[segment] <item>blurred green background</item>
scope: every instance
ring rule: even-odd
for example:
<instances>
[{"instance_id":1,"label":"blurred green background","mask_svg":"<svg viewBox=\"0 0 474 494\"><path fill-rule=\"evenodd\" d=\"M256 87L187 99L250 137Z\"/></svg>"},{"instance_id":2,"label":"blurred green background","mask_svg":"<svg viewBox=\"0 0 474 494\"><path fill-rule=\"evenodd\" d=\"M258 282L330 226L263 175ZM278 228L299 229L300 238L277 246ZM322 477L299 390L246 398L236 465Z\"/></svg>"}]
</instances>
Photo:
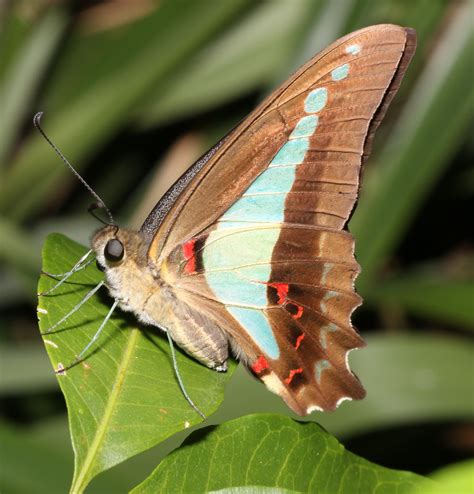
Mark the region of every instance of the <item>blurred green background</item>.
<instances>
[{"instance_id":1,"label":"blurred green background","mask_svg":"<svg viewBox=\"0 0 474 494\"><path fill-rule=\"evenodd\" d=\"M44 110L43 125L48 134L106 202L121 225L138 227L162 194L185 169L304 61L338 37L367 25L389 22L414 27L418 33L418 49L400 90L378 132L372 157L365 168L360 202L349 227L357 239L357 257L363 270L357 285L366 302L354 316L355 324L368 341L368 348L351 355L351 361L369 393L362 403L344 404L335 414L312 416L354 452L376 463L426 474L446 464L474 455L474 349L474 255L471 241L474 182L473 108L474 104L474 7L472 1L422 0L206 0L29 1L3 2L0 7L0 118L0 490L5 493L65 492L70 482L73 464L65 407L37 329L35 307L42 241L49 232L61 232L85 244L98 224L86 211L92 199L32 127L33 113ZM289 412L281 402L239 369L230 385L222 409L211 419L216 423L254 411ZM125 492L148 474L161 456L182 441L184 434L101 475L87 492Z\"/></svg>"}]
</instances>

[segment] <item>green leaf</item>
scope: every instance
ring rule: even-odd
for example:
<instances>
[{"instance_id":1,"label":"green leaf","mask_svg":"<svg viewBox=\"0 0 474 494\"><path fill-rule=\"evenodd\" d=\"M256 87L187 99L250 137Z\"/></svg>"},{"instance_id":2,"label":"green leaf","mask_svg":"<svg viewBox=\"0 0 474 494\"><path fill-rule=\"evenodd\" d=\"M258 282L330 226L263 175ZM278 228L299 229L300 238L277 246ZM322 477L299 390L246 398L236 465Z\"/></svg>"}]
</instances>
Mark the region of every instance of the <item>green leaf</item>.
<instances>
[{"instance_id":1,"label":"green leaf","mask_svg":"<svg viewBox=\"0 0 474 494\"><path fill-rule=\"evenodd\" d=\"M178 386L172 365L167 341L152 328L145 330L139 328L133 320L117 313L106 326L99 340L85 356L83 361L57 377L68 406L71 436L75 453L75 471L72 492L81 492L92 478L101 472L155 445L171 435L201 421L199 417L184 398ZM112 304L111 300L104 294L95 296L76 312L59 328L43 336L54 369L62 366L67 367L91 339ZM42 334L72 309L102 279L102 273L93 264L73 276L50 295L40 297L38 312ZM233 371L223 374L212 371L183 354L178 353L178 366L188 392L206 416L216 410L223 398L223 388ZM47 238L43 253L43 269L48 272L58 273L67 271L86 252L83 247L61 235L53 234ZM54 280L42 275L38 291L42 292L53 286Z\"/></svg>"},{"instance_id":2,"label":"green leaf","mask_svg":"<svg viewBox=\"0 0 474 494\"><path fill-rule=\"evenodd\" d=\"M158 493L169 493L206 492L233 487L260 486L302 492L316 492L320 494L365 494L374 493L383 494L417 492L421 494L430 481L411 473L388 469L369 462L345 450L343 446L320 426L314 423L301 423L280 415L263 414L246 416L213 428L209 427L191 434L182 446L164 459L148 479L133 490L133 494Z\"/></svg>"},{"instance_id":3,"label":"green leaf","mask_svg":"<svg viewBox=\"0 0 474 494\"><path fill-rule=\"evenodd\" d=\"M34 494L39 492L38 486L41 486L41 491L50 494L60 494L65 492L72 472L72 455L70 449L56 441L36 438L34 433L10 426L5 423L0 422L0 463L1 467L0 484L0 492L11 494Z\"/></svg>"},{"instance_id":4,"label":"green leaf","mask_svg":"<svg viewBox=\"0 0 474 494\"><path fill-rule=\"evenodd\" d=\"M245 487L239 487L220 489L217 491L209 491L208 494L300 494L296 491L286 489L276 488L269 488L258 486L247 486Z\"/></svg>"},{"instance_id":5,"label":"green leaf","mask_svg":"<svg viewBox=\"0 0 474 494\"><path fill-rule=\"evenodd\" d=\"M28 280L29 284L28 288L33 291L38 268L40 263L39 254L39 250L31 249L35 243L30 232L22 230L19 226L5 218L0 216L0 236L2 240L0 243L0 261L8 264L16 269L18 273L22 274L24 278Z\"/></svg>"},{"instance_id":6,"label":"green leaf","mask_svg":"<svg viewBox=\"0 0 474 494\"><path fill-rule=\"evenodd\" d=\"M6 159L13 147L20 131L25 117L31 109L31 104L33 97L39 86L43 81L43 77L50 64L56 48L67 25L66 15L60 10L50 9L35 27L33 32L24 42L20 53L16 54L15 61L10 67L5 79L0 87L0 101L2 101L2 120L9 123L3 127L0 136L0 168L3 172L6 165Z\"/></svg>"},{"instance_id":7,"label":"green leaf","mask_svg":"<svg viewBox=\"0 0 474 494\"><path fill-rule=\"evenodd\" d=\"M228 0L224 2L210 2L198 3L191 0L169 0L161 2L157 11L141 21L141 26L147 35L129 38L125 29L116 29L108 37L115 37L116 42L108 45L111 51L100 50L104 58L97 62L102 74L97 78L97 66L89 66L89 77L85 79L84 90L51 115L46 127L46 118L43 123L50 135L54 137L55 144L64 151L70 161L80 170L94 151L105 143L127 120L130 114L148 93L156 88L163 77L167 74L249 3L249 0ZM0 211L20 220L35 212L38 205L43 203L64 176L69 176L69 171L54 160L51 149L36 133L26 140L13 164L0 185ZM81 77L85 77L83 60L79 57L74 60L76 71L81 71ZM102 63L108 63L109 58L116 62L109 71L103 69ZM69 85L75 79L71 71L67 76ZM122 50L127 50L128 57L122 61ZM92 43L91 50L100 49ZM80 36L75 42L81 42ZM35 187L30 187L31 183L35 183ZM16 199L21 195L22 201Z\"/></svg>"},{"instance_id":8,"label":"green leaf","mask_svg":"<svg viewBox=\"0 0 474 494\"><path fill-rule=\"evenodd\" d=\"M300 0L297 10L291 2L263 2L234 27L228 30L212 44L199 51L191 60L175 71L166 86L151 94L148 102L136 112L141 124L147 126L172 120L214 107L266 83L273 78L287 58L286 54L293 49L295 42L304 30L304 25L314 8L314 1Z\"/></svg>"},{"instance_id":9,"label":"green leaf","mask_svg":"<svg viewBox=\"0 0 474 494\"><path fill-rule=\"evenodd\" d=\"M444 321L448 323L462 325L468 328L474 328L474 313L473 309L474 289L474 281L458 281L441 278L428 277L422 272L400 276L390 281L378 283L376 289L367 292L367 300L372 303L381 304L388 306L392 305L418 315L427 317L434 321Z\"/></svg>"},{"instance_id":10,"label":"green leaf","mask_svg":"<svg viewBox=\"0 0 474 494\"><path fill-rule=\"evenodd\" d=\"M2 343L0 350L0 360L2 363L2 375L0 381L0 396L11 394L16 394L37 393L45 390L56 389L57 385L53 375L50 371L48 360L43 350L39 345L22 342L21 344L8 344Z\"/></svg>"},{"instance_id":11,"label":"green leaf","mask_svg":"<svg viewBox=\"0 0 474 494\"><path fill-rule=\"evenodd\" d=\"M433 473L430 477L437 482L425 493L428 494L450 494L454 493L459 494L471 494L474 490L474 460L470 460L445 467Z\"/></svg>"}]
</instances>

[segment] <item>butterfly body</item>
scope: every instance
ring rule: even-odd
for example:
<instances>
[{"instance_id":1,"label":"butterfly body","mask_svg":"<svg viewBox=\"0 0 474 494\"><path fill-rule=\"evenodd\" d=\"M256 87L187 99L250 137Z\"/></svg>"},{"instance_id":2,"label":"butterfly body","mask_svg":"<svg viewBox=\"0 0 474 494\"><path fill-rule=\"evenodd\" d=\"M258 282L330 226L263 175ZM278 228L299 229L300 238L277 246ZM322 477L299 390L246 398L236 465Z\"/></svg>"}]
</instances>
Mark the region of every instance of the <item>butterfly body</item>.
<instances>
[{"instance_id":1,"label":"butterfly body","mask_svg":"<svg viewBox=\"0 0 474 494\"><path fill-rule=\"evenodd\" d=\"M196 313L193 317L200 323L183 327L183 322L189 321L191 317L184 306L179 303L172 289L173 280L164 267L161 271L156 271L148 261L146 251L147 245L146 238L142 233L123 229L118 229L114 226L107 226L97 231L92 240L92 246L96 253L97 262L105 273L110 294L116 300L123 311L134 313L140 322L169 331L174 340L185 350L207 366L220 371L226 370L228 355L228 340L223 332L218 329L204 315L200 316ZM123 257L118 261L107 260L104 254L107 242L117 240L123 245Z\"/></svg>"},{"instance_id":2,"label":"butterfly body","mask_svg":"<svg viewBox=\"0 0 474 494\"><path fill-rule=\"evenodd\" d=\"M360 269L354 257L354 239L345 227L358 197L360 168L368 155L375 130L397 90L415 47L414 31L397 26L383 25L363 29L337 41L299 70L181 178L151 212L138 233L109 226L99 231L92 240L98 262L105 271L110 292L124 310L132 312L143 322L165 329L179 346L210 368L224 371L231 350L273 391L280 395L294 411L303 415L315 410L334 410L344 399L360 399L366 393L348 366L348 352L365 344L351 324L351 314L362 301L354 290L354 281Z\"/></svg>"}]
</instances>

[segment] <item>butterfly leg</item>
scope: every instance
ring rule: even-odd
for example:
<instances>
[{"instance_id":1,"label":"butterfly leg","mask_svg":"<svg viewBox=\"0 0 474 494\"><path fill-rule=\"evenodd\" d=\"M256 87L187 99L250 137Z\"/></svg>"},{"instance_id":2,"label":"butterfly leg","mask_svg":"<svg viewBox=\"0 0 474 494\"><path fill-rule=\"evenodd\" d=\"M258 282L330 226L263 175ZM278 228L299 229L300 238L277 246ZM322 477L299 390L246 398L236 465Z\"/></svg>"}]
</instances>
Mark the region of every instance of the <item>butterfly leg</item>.
<instances>
[{"instance_id":1,"label":"butterfly leg","mask_svg":"<svg viewBox=\"0 0 474 494\"><path fill-rule=\"evenodd\" d=\"M176 377L181 390L185 398L193 409L206 421L206 417L202 411L198 408L189 395L186 390L179 371L177 363L176 356L173 343L173 340L167 331L168 342L169 340L170 349L173 361L173 365L175 372Z\"/></svg>"}]
</instances>

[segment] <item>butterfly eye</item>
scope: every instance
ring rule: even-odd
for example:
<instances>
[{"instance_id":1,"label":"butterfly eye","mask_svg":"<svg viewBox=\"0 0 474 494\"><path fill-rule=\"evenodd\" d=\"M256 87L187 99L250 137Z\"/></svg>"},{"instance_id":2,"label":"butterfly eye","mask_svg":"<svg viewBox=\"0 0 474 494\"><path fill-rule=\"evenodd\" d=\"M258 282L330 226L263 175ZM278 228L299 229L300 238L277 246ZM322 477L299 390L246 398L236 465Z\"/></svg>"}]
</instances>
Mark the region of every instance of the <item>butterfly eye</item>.
<instances>
[{"instance_id":1,"label":"butterfly eye","mask_svg":"<svg viewBox=\"0 0 474 494\"><path fill-rule=\"evenodd\" d=\"M107 243L104 250L104 255L107 260L113 262L117 262L122 260L124 255L124 249L123 245L119 240L115 239L110 239Z\"/></svg>"}]
</instances>

